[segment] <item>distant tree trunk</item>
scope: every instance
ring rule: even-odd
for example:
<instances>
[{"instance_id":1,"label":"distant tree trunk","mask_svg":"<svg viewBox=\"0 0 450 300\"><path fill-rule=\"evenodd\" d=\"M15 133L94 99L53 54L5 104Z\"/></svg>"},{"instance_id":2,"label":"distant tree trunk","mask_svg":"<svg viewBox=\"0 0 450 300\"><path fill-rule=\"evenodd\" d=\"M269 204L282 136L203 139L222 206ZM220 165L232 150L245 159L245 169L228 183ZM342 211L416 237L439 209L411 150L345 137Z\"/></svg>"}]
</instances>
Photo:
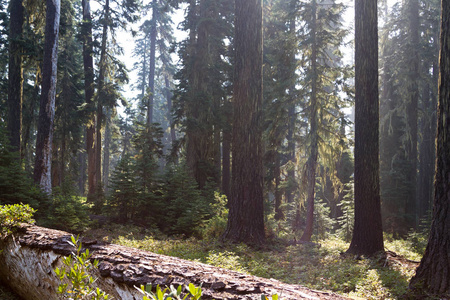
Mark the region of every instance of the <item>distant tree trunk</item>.
<instances>
[{"instance_id":1,"label":"distant tree trunk","mask_svg":"<svg viewBox=\"0 0 450 300\"><path fill-rule=\"evenodd\" d=\"M165 80L166 98L168 109L168 119L170 123L170 129L171 143L172 147L173 147L176 140L176 135L175 128L172 115L172 97L170 87L169 79L168 75L163 76Z\"/></svg>"},{"instance_id":2,"label":"distant tree trunk","mask_svg":"<svg viewBox=\"0 0 450 300\"><path fill-rule=\"evenodd\" d=\"M355 174L354 178L355 200L355 220L352 241L347 253L361 255L372 255L380 251L384 251L380 203L379 178L379 126L378 79L378 44L377 21L377 0L355 0L355 150Z\"/></svg>"},{"instance_id":3,"label":"distant tree trunk","mask_svg":"<svg viewBox=\"0 0 450 300\"><path fill-rule=\"evenodd\" d=\"M34 179L35 183L39 184L41 188L45 193L50 194L52 189L51 184L52 143L53 137L53 125L55 110L56 80L57 78L57 57L60 11L60 0L47 0L44 54L42 76L42 84L38 128L36 146L36 152L34 174Z\"/></svg>"},{"instance_id":4,"label":"distant tree trunk","mask_svg":"<svg viewBox=\"0 0 450 300\"><path fill-rule=\"evenodd\" d=\"M265 240L264 223L263 198L262 133L261 127L262 117L261 107L262 101L262 0L236 0L235 33L235 58L234 103L232 157L232 195L229 210L229 216L224 238L231 241L257 245L263 244Z\"/></svg>"},{"instance_id":5,"label":"distant tree trunk","mask_svg":"<svg viewBox=\"0 0 450 300\"><path fill-rule=\"evenodd\" d=\"M439 92L437 132L436 168L435 189L435 193L433 213L433 219L428 244L423 257L414 277L411 280L410 287L414 292L439 298L450 298L450 263L449 259L450 255L450 196L449 192L450 164L450 145L447 138L450 134L450 1L446 0L442 0L441 25L441 38Z\"/></svg>"},{"instance_id":6,"label":"distant tree trunk","mask_svg":"<svg viewBox=\"0 0 450 300\"><path fill-rule=\"evenodd\" d=\"M98 87L97 104L97 112L96 137L95 152L95 167L96 183L95 192L97 196L96 203L96 210L100 209L102 199L101 199L100 195L102 192L102 174L101 170L102 166L102 136L101 132L103 120L103 102L105 95L104 87L105 83L106 63L106 48L108 36L108 30L110 14L110 4L109 0L106 0L104 7L104 15L102 32L101 51L99 65Z\"/></svg>"},{"instance_id":7,"label":"distant tree trunk","mask_svg":"<svg viewBox=\"0 0 450 300\"><path fill-rule=\"evenodd\" d=\"M149 73L149 84L150 94L148 98L147 109L147 125L150 126L153 122L153 109L154 101L155 83L154 85L155 79L156 48L157 26L157 18L158 16L157 1L153 0L152 5L152 21L150 35L150 55L149 62L150 60Z\"/></svg>"},{"instance_id":8,"label":"distant tree trunk","mask_svg":"<svg viewBox=\"0 0 450 300\"><path fill-rule=\"evenodd\" d=\"M78 154L78 160L80 176L78 178L78 188L80 192L81 196L85 194L86 172L86 165L87 155L85 152L81 151L79 151Z\"/></svg>"},{"instance_id":9,"label":"distant tree trunk","mask_svg":"<svg viewBox=\"0 0 450 300\"><path fill-rule=\"evenodd\" d=\"M30 119L23 124L22 137L22 150L23 156L22 156L25 160L25 171L29 174L33 173L34 163L34 146L31 145L32 143L30 136L36 122L36 118L34 113L37 105L39 104L40 94L39 96L41 81L41 75L37 72L33 89L30 106L27 108Z\"/></svg>"},{"instance_id":10,"label":"distant tree trunk","mask_svg":"<svg viewBox=\"0 0 450 300\"><path fill-rule=\"evenodd\" d=\"M104 142L103 159L103 169L102 167L103 175L103 184L105 192L109 191L108 190L109 180L109 176L110 154L111 132L111 110L109 107L107 110L105 122Z\"/></svg>"},{"instance_id":11,"label":"distant tree trunk","mask_svg":"<svg viewBox=\"0 0 450 300\"><path fill-rule=\"evenodd\" d=\"M66 124L64 121L62 126L63 126L61 143L60 154L60 177L58 181L58 185L61 187L65 178L66 154L66 139L67 131Z\"/></svg>"},{"instance_id":12,"label":"distant tree trunk","mask_svg":"<svg viewBox=\"0 0 450 300\"><path fill-rule=\"evenodd\" d=\"M231 123L232 118L231 103L227 100L225 100L224 107L225 118L225 122L223 130L222 155L222 191L227 197L229 202L231 198L231 191L230 187L231 179L231 151L232 131L232 127Z\"/></svg>"},{"instance_id":13,"label":"distant tree trunk","mask_svg":"<svg viewBox=\"0 0 450 300\"><path fill-rule=\"evenodd\" d=\"M275 220L283 220L284 218L284 214L282 208L281 210L282 198L282 193L280 183L281 185L281 168L280 164L281 164L280 160L281 160L280 154L279 152L275 150L275 165L274 169L275 185L275 202L274 204L275 214L274 216Z\"/></svg>"},{"instance_id":14,"label":"distant tree trunk","mask_svg":"<svg viewBox=\"0 0 450 300\"><path fill-rule=\"evenodd\" d=\"M90 13L90 4L89 0L82 0L83 20L81 31L83 46L83 54L85 93L85 101L88 107L89 120L87 124L86 133L86 150L88 161L88 191L87 198L89 202L92 202L96 191L96 174L95 155L96 151L95 146L95 127L96 127L94 110L93 108L94 86L94 75L93 52L92 29L92 21Z\"/></svg>"},{"instance_id":15,"label":"distant tree trunk","mask_svg":"<svg viewBox=\"0 0 450 300\"><path fill-rule=\"evenodd\" d=\"M407 127L409 138L407 149L407 154L410 164L410 168L408 176L409 182L411 187L408 200L405 204L405 211L411 220L408 225L411 226L418 226L417 209L418 205L416 192L417 180L417 173L418 153L417 149L418 133L418 108L419 92L418 88L420 75L419 74L419 47L416 45L419 45L419 0L409 0L408 4L410 28L409 27L410 43L410 47L411 53L407 53L411 56L409 60L409 95L406 109Z\"/></svg>"},{"instance_id":16,"label":"distant tree trunk","mask_svg":"<svg viewBox=\"0 0 450 300\"><path fill-rule=\"evenodd\" d=\"M21 38L22 38L24 18L24 8L22 0L11 0L9 5L10 15L9 38L9 54L8 77L8 130L10 143L12 147L12 151L21 153L22 117L23 89L23 75Z\"/></svg>"},{"instance_id":17,"label":"distant tree trunk","mask_svg":"<svg viewBox=\"0 0 450 300\"><path fill-rule=\"evenodd\" d=\"M434 143L435 145L435 132L433 132L433 127L431 122L434 120L433 116L435 111L431 97L431 93L429 83L426 82L423 93L423 115L421 124L422 140L420 144L420 159L418 179L417 196L418 205L417 206L417 214L418 218L423 218L430 206L431 200L433 195L432 191L434 179L434 167L435 163L433 150L435 150Z\"/></svg>"},{"instance_id":18,"label":"distant tree trunk","mask_svg":"<svg viewBox=\"0 0 450 300\"><path fill-rule=\"evenodd\" d=\"M288 145L288 160L294 164L296 160L295 153L295 144L294 134L296 122L296 117L295 110L296 108L294 92L295 94L295 84L289 88L290 101L288 109L288 132L286 137ZM294 195L295 187L294 189L295 177L295 169L292 164L288 169L287 173L287 177L288 185L286 189L286 202L290 203L294 202ZM294 11L295 11L296 0L291 1L291 15L289 28L290 36L295 38L296 32L295 19L296 19ZM296 53L295 50L291 54L291 63L294 67L295 65L296 59L295 55ZM292 70L291 76L295 77L295 72L296 68L295 67Z\"/></svg>"},{"instance_id":19,"label":"distant tree trunk","mask_svg":"<svg viewBox=\"0 0 450 300\"><path fill-rule=\"evenodd\" d=\"M142 82L141 95L141 99L144 99L146 90L146 84L147 66L147 36L145 36L144 39L143 62L142 60Z\"/></svg>"},{"instance_id":20,"label":"distant tree trunk","mask_svg":"<svg viewBox=\"0 0 450 300\"><path fill-rule=\"evenodd\" d=\"M317 79L318 75L317 66L317 49L316 32L317 4L315 0L312 1L312 28L311 32L312 46L311 65L312 79L312 83L310 103L310 130L309 134L310 142L310 151L308 160L306 166L306 176L308 185L307 190L307 204L306 227L300 240L309 242L311 239L313 231L314 219L314 206L315 194L316 174L318 154L318 114L317 85Z\"/></svg>"}]
</instances>

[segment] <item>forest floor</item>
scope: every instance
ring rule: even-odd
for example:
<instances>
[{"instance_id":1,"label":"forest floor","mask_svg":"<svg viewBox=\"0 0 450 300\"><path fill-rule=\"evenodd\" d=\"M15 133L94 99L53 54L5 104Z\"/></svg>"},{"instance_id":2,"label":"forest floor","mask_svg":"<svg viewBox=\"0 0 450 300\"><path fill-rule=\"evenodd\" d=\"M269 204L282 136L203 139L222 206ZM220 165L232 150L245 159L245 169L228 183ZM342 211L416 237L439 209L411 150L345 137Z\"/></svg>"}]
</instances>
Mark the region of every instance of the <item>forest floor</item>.
<instances>
[{"instance_id":1,"label":"forest floor","mask_svg":"<svg viewBox=\"0 0 450 300\"><path fill-rule=\"evenodd\" d=\"M101 240L152 252L200 262L241 272L261 277L276 279L286 283L301 285L314 290L328 291L357 299L397 299L406 292L409 281L418 265L421 255L415 251L410 241L404 240L395 240L385 236L385 244L386 254L371 259L351 257L342 254L347 250L349 244L333 236L310 244L287 245L280 240L271 240L264 249L256 250L243 244L226 244L213 240L200 240L193 238L168 238L157 233L131 226L111 226L113 227L91 230L85 233L86 237Z\"/></svg>"}]
</instances>

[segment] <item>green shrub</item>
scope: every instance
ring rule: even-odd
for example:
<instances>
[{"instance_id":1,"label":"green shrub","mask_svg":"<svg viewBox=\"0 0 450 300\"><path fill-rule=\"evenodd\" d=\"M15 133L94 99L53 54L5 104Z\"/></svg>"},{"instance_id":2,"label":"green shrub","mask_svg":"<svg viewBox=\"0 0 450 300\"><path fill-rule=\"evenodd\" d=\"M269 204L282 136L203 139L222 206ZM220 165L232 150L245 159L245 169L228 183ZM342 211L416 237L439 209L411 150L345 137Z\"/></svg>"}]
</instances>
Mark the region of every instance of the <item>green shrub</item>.
<instances>
[{"instance_id":1,"label":"green shrub","mask_svg":"<svg viewBox=\"0 0 450 300\"><path fill-rule=\"evenodd\" d=\"M63 259L64 268L57 268L54 270L61 282L56 293L60 294L62 299L89 299L94 300L109 299L109 296L103 291L98 288L93 287L95 280L89 273L92 269L97 267L99 261L90 262L90 254L88 249L81 253L82 246L81 242L72 235L70 244L76 249L76 253L64 258ZM69 283L62 283L66 278Z\"/></svg>"},{"instance_id":2,"label":"green shrub","mask_svg":"<svg viewBox=\"0 0 450 300\"><path fill-rule=\"evenodd\" d=\"M22 223L34 223L33 215L36 211L27 204L15 204L11 205L0 205L0 227L1 229L0 233L0 237L4 237L12 233L15 228Z\"/></svg>"},{"instance_id":3,"label":"green shrub","mask_svg":"<svg viewBox=\"0 0 450 300\"><path fill-rule=\"evenodd\" d=\"M226 196L221 194L217 192L214 192L214 202L210 204L210 210L212 213L212 217L204 222L202 226L201 233L202 231L202 237L206 239L218 239L222 235L225 230L227 225L228 215L227 200Z\"/></svg>"}]
</instances>

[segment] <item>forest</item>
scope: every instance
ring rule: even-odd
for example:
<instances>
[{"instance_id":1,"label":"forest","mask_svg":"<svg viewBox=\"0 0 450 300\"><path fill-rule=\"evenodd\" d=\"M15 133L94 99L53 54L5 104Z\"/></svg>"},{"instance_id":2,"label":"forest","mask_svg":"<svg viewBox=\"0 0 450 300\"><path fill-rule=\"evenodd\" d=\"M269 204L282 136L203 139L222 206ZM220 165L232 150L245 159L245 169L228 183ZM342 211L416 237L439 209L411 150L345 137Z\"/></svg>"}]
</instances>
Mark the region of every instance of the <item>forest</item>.
<instances>
[{"instance_id":1,"label":"forest","mask_svg":"<svg viewBox=\"0 0 450 300\"><path fill-rule=\"evenodd\" d=\"M127 246L188 259L255 275L360 299L416 299L450 297L450 235L449 208L450 146L446 137L450 130L450 0L47 0L0 0L0 240L8 237L2 226L32 212L37 225ZM5 283L0 286L0 299L16 299ZM11 217L18 204L23 204L27 212Z\"/></svg>"}]
</instances>

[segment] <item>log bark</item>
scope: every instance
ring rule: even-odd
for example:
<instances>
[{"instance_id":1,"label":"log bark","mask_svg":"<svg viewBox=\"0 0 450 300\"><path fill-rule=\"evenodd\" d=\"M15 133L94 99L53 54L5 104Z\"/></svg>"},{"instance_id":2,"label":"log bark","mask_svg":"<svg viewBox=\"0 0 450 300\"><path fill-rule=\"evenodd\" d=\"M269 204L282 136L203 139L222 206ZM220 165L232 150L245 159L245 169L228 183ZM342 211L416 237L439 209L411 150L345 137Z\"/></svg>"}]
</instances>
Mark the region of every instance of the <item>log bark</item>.
<instances>
[{"instance_id":1,"label":"log bark","mask_svg":"<svg viewBox=\"0 0 450 300\"><path fill-rule=\"evenodd\" d=\"M198 286L202 285L202 299L261 299L261 294L270 295L277 294L284 299L347 299L344 297L330 293L314 291L297 285L288 285L273 279L265 279L182 259L156 254L127 247L102 242L83 240L83 244L92 254L92 259L97 259L99 263L98 268L93 275L97 278L96 282L98 286L116 299L142 299L142 295L133 287L143 284L162 285L176 285L192 283ZM59 282L54 273L54 268L63 266L61 257L68 255L75 250L66 242L70 240L70 233L29 225L21 227L19 232L0 242L0 248L4 250L0 257L0 279L6 283L24 299L58 299L56 292Z\"/></svg>"}]
</instances>

